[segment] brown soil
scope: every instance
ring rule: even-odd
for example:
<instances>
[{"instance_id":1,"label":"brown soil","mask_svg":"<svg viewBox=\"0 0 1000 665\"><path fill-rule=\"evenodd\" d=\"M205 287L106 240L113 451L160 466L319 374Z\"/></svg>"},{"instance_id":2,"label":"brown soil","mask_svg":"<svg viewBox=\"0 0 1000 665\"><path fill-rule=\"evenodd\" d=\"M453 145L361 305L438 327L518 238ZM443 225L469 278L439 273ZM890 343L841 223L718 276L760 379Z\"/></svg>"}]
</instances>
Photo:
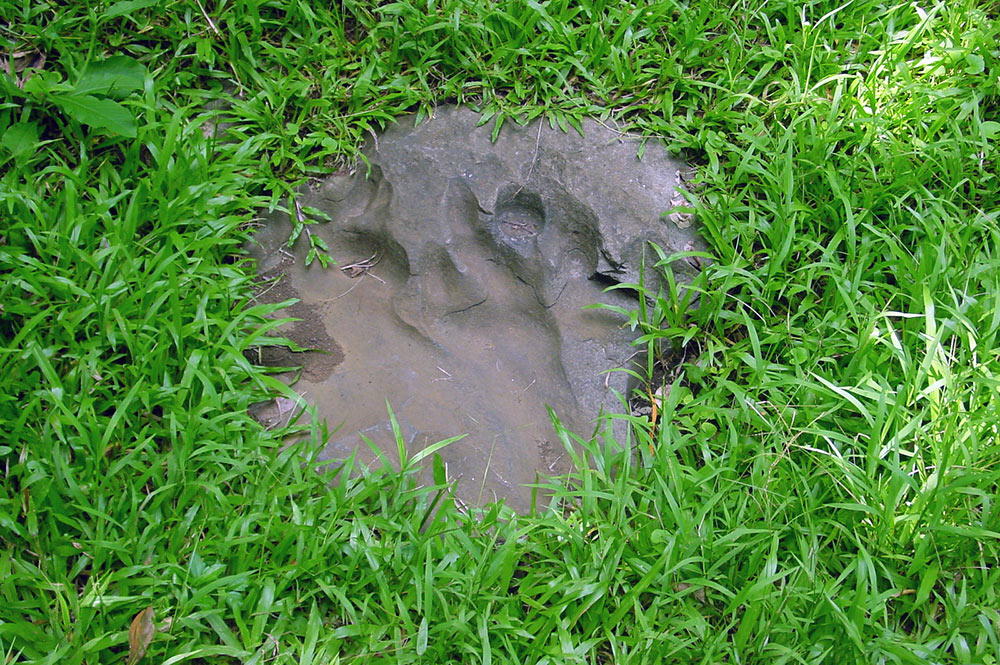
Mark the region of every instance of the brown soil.
<instances>
[{"instance_id":1,"label":"brown soil","mask_svg":"<svg viewBox=\"0 0 1000 665\"><path fill-rule=\"evenodd\" d=\"M291 286L285 272L292 259L286 259L275 272L261 276L256 299L258 303L273 304L292 299L300 299L295 303L272 314L279 318L292 317L298 320L281 328L280 333L306 351L295 351L283 346L269 346L255 347L247 351L248 358L256 364L271 367L302 367L302 377L315 382L325 381L345 358L342 348L329 334L315 307L303 302L295 289Z\"/></svg>"}]
</instances>

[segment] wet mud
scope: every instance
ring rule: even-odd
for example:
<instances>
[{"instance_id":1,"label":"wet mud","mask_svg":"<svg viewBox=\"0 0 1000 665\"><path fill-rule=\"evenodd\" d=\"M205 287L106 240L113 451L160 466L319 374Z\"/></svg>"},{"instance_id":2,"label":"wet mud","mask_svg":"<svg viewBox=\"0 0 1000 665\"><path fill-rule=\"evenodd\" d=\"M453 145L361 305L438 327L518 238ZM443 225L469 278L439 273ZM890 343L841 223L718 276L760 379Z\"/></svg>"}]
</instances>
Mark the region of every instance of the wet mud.
<instances>
[{"instance_id":1,"label":"wet mud","mask_svg":"<svg viewBox=\"0 0 1000 665\"><path fill-rule=\"evenodd\" d=\"M413 453L434 442L463 433L466 437L440 451L450 479L459 481L458 496L471 504L501 498L517 510L526 510L537 477L565 472L569 460L549 413L585 439L612 425L598 413L625 411L618 396L627 391L627 369L635 358L634 336L621 313L591 306L600 302L631 310L635 296L626 290L606 291L609 284L637 279L647 239L675 252L694 241L692 234L660 216L676 196L678 164L653 150L639 163L633 144L592 129L588 139L534 126L512 129L494 145L471 111L444 110L444 125L433 119L415 129L402 122L366 149L373 166L369 173L339 174L302 190L299 205L323 210L333 221L308 227L328 244L336 266L303 265L308 243L304 235L290 251L282 247L293 225L288 215L274 214L264 220L251 251L270 284L258 297L265 302L300 301L280 314L302 319L281 332L311 353L261 348L261 364L303 366L295 387L334 431L323 453L328 460L342 459L356 450L364 462L376 461L363 437L398 463L385 402L392 405L408 450ZM259 414L275 422L285 415L277 403ZM625 165L635 171L611 178L607 170ZM602 161L580 161L600 149Z\"/></svg>"}]
</instances>

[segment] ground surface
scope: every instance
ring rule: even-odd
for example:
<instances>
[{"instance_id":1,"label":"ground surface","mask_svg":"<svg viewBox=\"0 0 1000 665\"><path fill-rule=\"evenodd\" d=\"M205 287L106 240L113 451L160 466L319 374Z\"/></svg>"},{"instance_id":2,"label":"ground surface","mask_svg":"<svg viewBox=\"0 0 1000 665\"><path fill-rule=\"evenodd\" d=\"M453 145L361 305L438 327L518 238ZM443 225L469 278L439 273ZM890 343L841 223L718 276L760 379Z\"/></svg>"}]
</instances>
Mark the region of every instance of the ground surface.
<instances>
[{"instance_id":1,"label":"ground surface","mask_svg":"<svg viewBox=\"0 0 1000 665\"><path fill-rule=\"evenodd\" d=\"M315 211L328 222L315 225L289 249L293 215L270 215L250 248L265 278L281 275L273 289L262 292L262 301L277 303L294 296L300 300L288 314L300 319L288 331L297 344L329 353L300 353L303 371L294 388L336 432L324 449L324 459L343 459L356 450L363 463L378 463L375 452L362 442L363 435L391 459L397 454L387 401L407 448L414 453L448 436L465 435L439 452L450 478L458 480L457 498L475 505L502 498L513 508L527 513L536 479L566 471L569 460L548 412L551 408L567 429L587 438L610 422L597 420L601 412L622 414L632 372L644 366L622 311L637 307L634 291L623 288L639 279L644 262L655 263L649 242L670 253L696 249L697 237L661 214L683 199L678 163L654 145L638 160L639 141L594 122L585 122L583 134L533 123L502 128L495 142L475 111L442 105L418 127L409 116L365 145L365 168L302 187L294 209ZM311 238L322 238L338 267L306 263ZM626 438L628 429L621 422L616 435ZM614 306L618 311L593 308L598 303Z\"/></svg>"},{"instance_id":2,"label":"ground surface","mask_svg":"<svg viewBox=\"0 0 1000 665\"><path fill-rule=\"evenodd\" d=\"M1000 333L997 2L978 0L931 4L855 2L649 2L445 0L441 2L44 2L0 3L0 650L7 663L179 663L1000 663L1000 446L997 428ZM551 498L523 517L498 506L463 513L433 455L397 450L404 470L328 468L315 458L328 436L316 421L266 429L248 415L250 405L280 396L291 414L299 399L253 358L282 322L272 305L256 304L255 265L242 254L260 210L282 208L299 185L353 163L364 140L405 113L426 114L443 101L477 107L491 131L538 117L569 129L589 117L640 134L698 168L691 186L706 253L657 259L662 286L621 315L634 327L649 364L633 378L650 396L650 413L625 417L630 438L581 440L566 450L572 470L543 484ZM701 262L696 310L670 280L677 263ZM412 481L424 463L437 486L419 490ZM680 370L657 373L658 354Z\"/></svg>"}]
</instances>

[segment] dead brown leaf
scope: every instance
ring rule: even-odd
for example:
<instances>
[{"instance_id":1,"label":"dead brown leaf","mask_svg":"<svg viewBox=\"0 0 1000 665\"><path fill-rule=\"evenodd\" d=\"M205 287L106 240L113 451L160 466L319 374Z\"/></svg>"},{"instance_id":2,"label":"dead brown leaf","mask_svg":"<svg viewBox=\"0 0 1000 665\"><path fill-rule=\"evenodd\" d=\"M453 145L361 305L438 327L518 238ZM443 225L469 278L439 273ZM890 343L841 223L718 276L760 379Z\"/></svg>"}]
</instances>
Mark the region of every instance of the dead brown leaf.
<instances>
[{"instance_id":1,"label":"dead brown leaf","mask_svg":"<svg viewBox=\"0 0 1000 665\"><path fill-rule=\"evenodd\" d=\"M35 49L10 53L8 57L0 56L0 69L11 77L19 88L23 87L24 83L32 77L32 70L42 70L47 58L43 52ZM24 73L23 77L18 75Z\"/></svg>"},{"instance_id":2,"label":"dead brown leaf","mask_svg":"<svg viewBox=\"0 0 1000 665\"><path fill-rule=\"evenodd\" d=\"M154 608L150 606L135 615L131 623L128 634L129 651L126 665L135 665L145 654L156 631L154 620Z\"/></svg>"},{"instance_id":3,"label":"dead brown leaf","mask_svg":"<svg viewBox=\"0 0 1000 665\"><path fill-rule=\"evenodd\" d=\"M704 587L697 587L692 593L695 599L702 603L705 603L707 599L705 589ZM675 591L682 592L692 587L692 584L681 582L673 584Z\"/></svg>"}]
</instances>

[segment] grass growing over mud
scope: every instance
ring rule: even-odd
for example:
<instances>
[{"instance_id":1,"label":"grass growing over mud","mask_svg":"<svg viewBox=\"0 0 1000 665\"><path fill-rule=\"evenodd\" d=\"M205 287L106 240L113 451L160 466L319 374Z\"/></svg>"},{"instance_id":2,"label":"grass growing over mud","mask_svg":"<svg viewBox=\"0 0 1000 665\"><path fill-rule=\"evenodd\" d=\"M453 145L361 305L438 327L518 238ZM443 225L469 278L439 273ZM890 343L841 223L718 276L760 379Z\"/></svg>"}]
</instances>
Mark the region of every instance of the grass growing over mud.
<instances>
[{"instance_id":1,"label":"grass growing over mud","mask_svg":"<svg viewBox=\"0 0 1000 665\"><path fill-rule=\"evenodd\" d=\"M28 0L0 5L0 272L0 648L5 663L119 663L138 650L149 641L145 662L352 663L718 663L1000 663L1000 522L997 411L1000 382L1000 225L998 221L998 4L971 0L944 3L487 1L294 3L166 1L63 3ZM281 432L261 430L245 407L282 388L243 355L274 325L252 301L252 267L238 256L254 210L279 204L296 183L350 161L364 135L400 115L445 101L476 105L495 126L542 115L568 128L589 114L660 141L701 168L696 210L714 258L699 280L701 307L687 312L668 289L634 316L645 340L685 359L656 424L636 420L634 460L613 441L577 442L578 471L552 485L561 508L519 518L493 506L472 520L454 509L444 487L417 489L410 474L375 470L332 487L308 466L310 445L280 449ZM218 121L230 124L226 142L207 130Z\"/></svg>"}]
</instances>

